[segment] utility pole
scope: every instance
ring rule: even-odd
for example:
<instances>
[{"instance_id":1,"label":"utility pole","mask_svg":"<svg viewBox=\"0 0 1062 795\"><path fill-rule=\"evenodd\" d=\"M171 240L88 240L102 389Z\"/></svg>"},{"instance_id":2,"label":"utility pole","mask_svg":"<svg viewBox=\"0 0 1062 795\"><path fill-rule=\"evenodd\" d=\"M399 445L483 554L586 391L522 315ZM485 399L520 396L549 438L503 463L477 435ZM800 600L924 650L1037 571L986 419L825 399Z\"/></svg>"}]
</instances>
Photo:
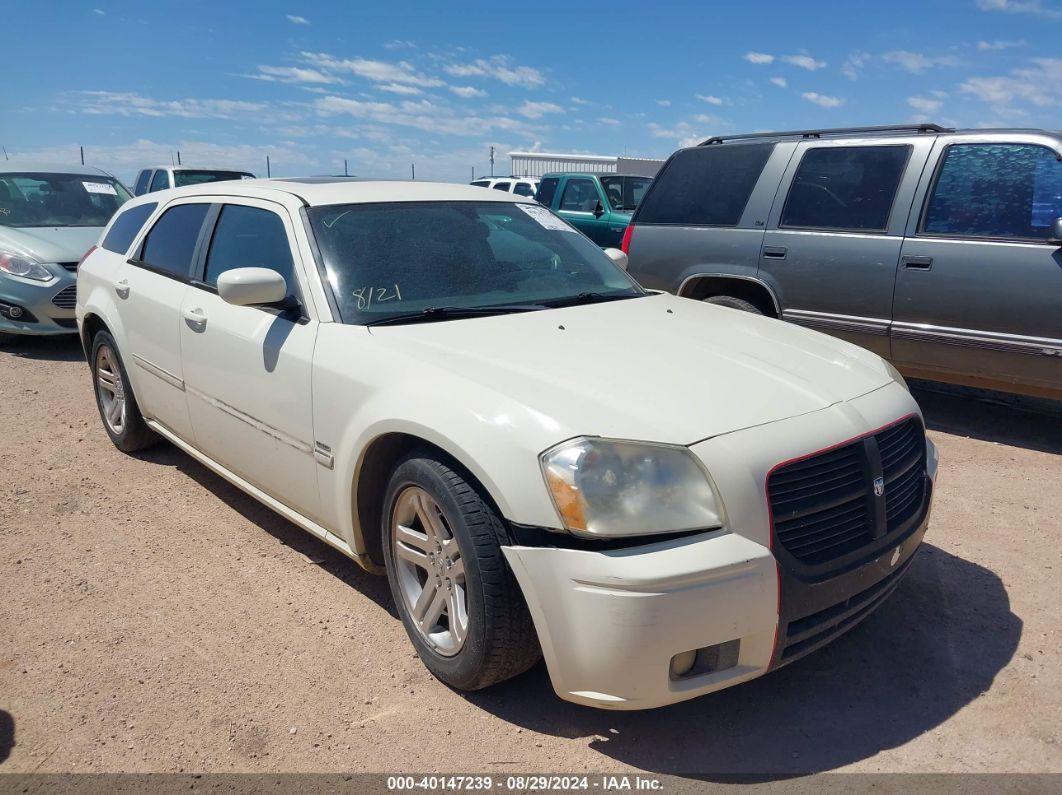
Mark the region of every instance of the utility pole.
<instances>
[{"instance_id":1,"label":"utility pole","mask_svg":"<svg viewBox=\"0 0 1062 795\"><path fill-rule=\"evenodd\" d=\"M475 181L475 168L476 167L472 166L472 181Z\"/></svg>"},{"instance_id":2,"label":"utility pole","mask_svg":"<svg viewBox=\"0 0 1062 795\"><path fill-rule=\"evenodd\" d=\"M494 175L495 155L495 150L494 146L490 146L490 155L491 177L495 176Z\"/></svg>"},{"instance_id":3,"label":"utility pole","mask_svg":"<svg viewBox=\"0 0 1062 795\"><path fill-rule=\"evenodd\" d=\"M267 166L267 178L271 178L271 170L270 157L268 154L266 158Z\"/></svg>"},{"instance_id":4,"label":"utility pole","mask_svg":"<svg viewBox=\"0 0 1062 795\"><path fill-rule=\"evenodd\" d=\"M84 148L83 146L80 146L81 165L85 165Z\"/></svg>"},{"instance_id":5,"label":"utility pole","mask_svg":"<svg viewBox=\"0 0 1062 795\"><path fill-rule=\"evenodd\" d=\"M411 163L411 169L412 179L414 182L416 178L415 175L415 163Z\"/></svg>"},{"instance_id":6,"label":"utility pole","mask_svg":"<svg viewBox=\"0 0 1062 795\"><path fill-rule=\"evenodd\" d=\"M344 177L349 176L348 167L348 163L347 159L344 159Z\"/></svg>"}]
</instances>

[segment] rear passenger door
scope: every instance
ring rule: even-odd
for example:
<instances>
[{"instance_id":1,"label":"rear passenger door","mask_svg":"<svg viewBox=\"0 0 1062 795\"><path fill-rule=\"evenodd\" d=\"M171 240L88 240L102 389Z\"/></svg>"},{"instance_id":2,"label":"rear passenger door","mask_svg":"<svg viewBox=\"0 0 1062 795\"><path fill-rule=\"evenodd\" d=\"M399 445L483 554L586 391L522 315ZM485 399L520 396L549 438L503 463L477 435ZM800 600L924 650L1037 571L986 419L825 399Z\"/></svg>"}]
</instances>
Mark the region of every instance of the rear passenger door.
<instances>
[{"instance_id":1,"label":"rear passenger door","mask_svg":"<svg viewBox=\"0 0 1062 795\"><path fill-rule=\"evenodd\" d=\"M1055 139L1031 136L1026 140L983 135L941 139L916 200L921 212L913 214L903 248L896 290L892 345L894 359L907 370L931 377L944 373L983 380L985 386L1020 385L1062 390L1062 253L1057 243L1047 243L1051 223L1062 214L1062 148Z\"/></svg>"},{"instance_id":2,"label":"rear passenger door","mask_svg":"<svg viewBox=\"0 0 1062 795\"><path fill-rule=\"evenodd\" d=\"M587 177L570 177L565 181L558 210L558 214L577 228L598 245L609 245L609 230L604 208L605 197L600 193L596 181Z\"/></svg>"},{"instance_id":3,"label":"rear passenger door","mask_svg":"<svg viewBox=\"0 0 1062 795\"><path fill-rule=\"evenodd\" d=\"M884 356L889 356L889 328L897 263L912 199L933 139L891 138L864 143L814 141L800 144L784 176L767 227L760 258L760 276L776 285L785 320L812 327L848 340Z\"/></svg>"},{"instance_id":4,"label":"rear passenger door","mask_svg":"<svg viewBox=\"0 0 1062 795\"><path fill-rule=\"evenodd\" d=\"M305 296L298 275L300 260L291 216L283 204L249 199L232 199L215 206L209 217L192 284L184 296L180 329L182 358L188 405L197 448L234 473L307 517L318 518L320 506L313 446L311 368L318 323L310 319L308 307L289 309L261 306L238 306L226 303L217 293L217 278L227 270L245 267L273 268L284 277L291 297Z\"/></svg>"}]
</instances>

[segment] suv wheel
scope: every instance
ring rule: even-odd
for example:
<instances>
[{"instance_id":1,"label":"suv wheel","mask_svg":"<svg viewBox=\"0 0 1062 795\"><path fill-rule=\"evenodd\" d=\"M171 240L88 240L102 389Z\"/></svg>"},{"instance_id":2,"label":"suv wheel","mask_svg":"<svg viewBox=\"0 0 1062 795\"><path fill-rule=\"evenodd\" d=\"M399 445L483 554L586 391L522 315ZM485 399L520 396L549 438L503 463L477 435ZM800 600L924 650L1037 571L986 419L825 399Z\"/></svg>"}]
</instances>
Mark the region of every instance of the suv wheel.
<instances>
[{"instance_id":1,"label":"suv wheel","mask_svg":"<svg viewBox=\"0 0 1062 795\"><path fill-rule=\"evenodd\" d=\"M763 313L760 309L753 304L743 299L727 295L717 295L702 299L707 303L732 308L751 313L762 315Z\"/></svg>"},{"instance_id":2,"label":"suv wheel","mask_svg":"<svg viewBox=\"0 0 1062 795\"><path fill-rule=\"evenodd\" d=\"M477 690L520 674L535 664L541 655L530 616L518 586L503 557L500 545L505 539L504 526L498 515L462 475L427 451L408 455L396 468L387 487L382 529L386 568L394 600L411 641L428 670L447 685L462 690Z\"/></svg>"},{"instance_id":3,"label":"suv wheel","mask_svg":"<svg viewBox=\"0 0 1062 795\"><path fill-rule=\"evenodd\" d=\"M158 438L145 423L130 387L128 377L114 341L109 333L101 331L93 339L90 362L97 404L105 429L115 446L125 452L134 452L154 444Z\"/></svg>"}]
</instances>

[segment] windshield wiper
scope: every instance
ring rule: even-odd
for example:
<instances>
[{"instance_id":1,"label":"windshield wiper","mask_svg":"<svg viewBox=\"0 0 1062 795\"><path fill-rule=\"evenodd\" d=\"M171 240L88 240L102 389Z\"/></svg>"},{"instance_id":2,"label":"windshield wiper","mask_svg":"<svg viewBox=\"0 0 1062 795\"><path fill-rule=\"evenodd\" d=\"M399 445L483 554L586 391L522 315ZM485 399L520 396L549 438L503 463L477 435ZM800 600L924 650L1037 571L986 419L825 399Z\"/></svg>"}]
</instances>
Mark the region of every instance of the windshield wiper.
<instances>
[{"instance_id":1,"label":"windshield wiper","mask_svg":"<svg viewBox=\"0 0 1062 795\"><path fill-rule=\"evenodd\" d=\"M625 292L617 293L582 292L577 295L543 301L544 305L555 308L607 302L632 298L641 297L642 293L629 293Z\"/></svg>"},{"instance_id":2,"label":"windshield wiper","mask_svg":"<svg viewBox=\"0 0 1062 795\"><path fill-rule=\"evenodd\" d=\"M544 304L510 304L474 307L441 306L437 307L429 307L421 311L400 314L369 321L362 325L372 326L415 323L516 313L540 310L546 308Z\"/></svg>"}]
</instances>

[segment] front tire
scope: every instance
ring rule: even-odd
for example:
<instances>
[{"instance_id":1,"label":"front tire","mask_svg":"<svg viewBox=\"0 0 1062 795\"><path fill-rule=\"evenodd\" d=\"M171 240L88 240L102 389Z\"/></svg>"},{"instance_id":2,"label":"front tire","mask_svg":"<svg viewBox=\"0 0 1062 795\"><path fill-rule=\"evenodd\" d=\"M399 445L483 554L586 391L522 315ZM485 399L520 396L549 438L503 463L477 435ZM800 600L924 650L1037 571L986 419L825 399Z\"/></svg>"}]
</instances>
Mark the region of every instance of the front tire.
<instances>
[{"instance_id":1,"label":"front tire","mask_svg":"<svg viewBox=\"0 0 1062 795\"><path fill-rule=\"evenodd\" d=\"M91 351L90 362L96 401L105 430L116 447L124 452L130 453L146 448L157 442L158 437L145 423L130 387L130 382L114 340L108 332L101 331L94 337Z\"/></svg>"},{"instance_id":2,"label":"front tire","mask_svg":"<svg viewBox=\"0 0 1062 795\"><path fill-rule=\"evenodd\" d=\"M520 590L505 561L500 546L505 540L504 524L493 508L461 473L428 451L409 455L398 464L387 486L382 526L385 563L394 600L407 632L421 659L434 676L455 689L470 691L480 689L521 674L538 662L540 651L530 616Z\"/></svg>"}]
</instances>

